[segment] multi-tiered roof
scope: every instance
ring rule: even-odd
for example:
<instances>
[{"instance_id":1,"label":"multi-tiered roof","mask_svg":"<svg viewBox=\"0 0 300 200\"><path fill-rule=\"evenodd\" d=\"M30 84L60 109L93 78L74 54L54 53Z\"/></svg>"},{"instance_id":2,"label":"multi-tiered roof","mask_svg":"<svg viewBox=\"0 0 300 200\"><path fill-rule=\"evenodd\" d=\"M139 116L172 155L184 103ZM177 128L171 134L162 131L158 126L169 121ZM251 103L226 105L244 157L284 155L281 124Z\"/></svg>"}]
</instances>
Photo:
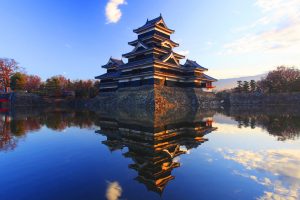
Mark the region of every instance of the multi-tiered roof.
<instances>
[{"instance_id":1,"label":"multi-tiered roof","mask_svg":"<svg viewBox=\"0 0 300 200\"><path fill-rule=\"evenodd\" d=\"M127 87L135 87L143 85L154 85L152 84L163 85L173 87L181 87L212 88L211 82L213 82L217 80L204 74L207 69L199 65L196 61L186 60L185 64L180 64L180 60L186 57L173 51L173 48L178 47L179 44L171 40L171 35L175 31L168 28L162 16L156 18L151 20L147 20L143 26L132 31L138 35L137 39L128 43L129 45L133 46L133 51L121 55L129 60L126 64L121 60L110 58L108 63L102 67L107 69L107 73L95 78L101 80L100 87L100 91L114 91L120 88Z\"/></svg>"}]
</instances>

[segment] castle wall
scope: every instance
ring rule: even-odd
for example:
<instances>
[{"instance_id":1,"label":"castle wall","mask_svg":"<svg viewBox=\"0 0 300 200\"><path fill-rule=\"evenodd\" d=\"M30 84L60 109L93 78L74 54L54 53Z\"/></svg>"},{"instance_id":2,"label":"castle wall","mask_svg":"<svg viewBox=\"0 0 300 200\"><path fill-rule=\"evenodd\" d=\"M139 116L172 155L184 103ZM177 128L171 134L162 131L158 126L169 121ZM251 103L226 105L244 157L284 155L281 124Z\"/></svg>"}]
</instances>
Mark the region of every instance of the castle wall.
<instances>
[{"instance_id":1,"label":"castle wall","mask_svg":"<svg viewBox=\"0 0 300 200\"><path fill-rule=\"evenodd\" d=\"M219 106L219 102L216 97L213 93L204 92L199 88L187 88L171 87L156 85L147 85L149 86L132 87L119 89L114 92L105 92L101 93L94 99L90 102L88 106L93 110L101 112L117 112L124 113L124 115L128 115L130 113L138 113L142 115L149 115L154 116L154 114L168 113L171 112L182 113L182 114L186 113L197 112L198 110L218 108Z\"/></svg>"}]
</instances>

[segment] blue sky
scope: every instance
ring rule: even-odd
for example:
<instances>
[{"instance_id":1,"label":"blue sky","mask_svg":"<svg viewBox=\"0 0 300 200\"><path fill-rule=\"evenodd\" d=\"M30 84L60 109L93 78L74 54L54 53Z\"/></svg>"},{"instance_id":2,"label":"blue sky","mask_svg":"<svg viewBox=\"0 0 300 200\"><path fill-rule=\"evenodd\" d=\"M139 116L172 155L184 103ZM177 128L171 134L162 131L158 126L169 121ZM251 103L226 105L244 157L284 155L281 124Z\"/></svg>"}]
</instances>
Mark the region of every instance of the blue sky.
<instances>
[{"instance_id":1,"label":"blue sky","mask_svg":"<svg viewBox=\"0 0 300 200\"><path fill-rule=\"evenodd\" d=\"M210 69L208 74L218 78L226 78L253 75L264 73L278 65L300 66L300 0L294 0L229 0L225 1L211 0L150 0L88 0L0 0L0 57L15 58L29 74L38 74L44 79L51 76L61 74L72 79L91 79L95 76L105 72L100 66L105 64L110 56L121 58L122 54L131 51L132 47L126 43L137 38L131 30L144 24L147 18L152 19L161 13L170 29L175 29L175 33L172 38L181 45L175 51L183 54Z\"/></svg>"}]
</instances>

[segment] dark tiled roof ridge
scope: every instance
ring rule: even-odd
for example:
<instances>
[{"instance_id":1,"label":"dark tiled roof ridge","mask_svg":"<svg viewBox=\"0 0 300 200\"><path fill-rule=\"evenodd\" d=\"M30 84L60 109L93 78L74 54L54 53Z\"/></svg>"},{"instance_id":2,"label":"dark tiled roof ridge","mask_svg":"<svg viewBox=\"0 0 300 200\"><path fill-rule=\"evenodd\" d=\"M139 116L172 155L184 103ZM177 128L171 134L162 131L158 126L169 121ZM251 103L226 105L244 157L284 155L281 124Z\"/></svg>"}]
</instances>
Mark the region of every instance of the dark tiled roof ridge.
<instances>
[{"instance_id":1,"label":"dark tiled roof ridge","mask_svg":"<svg viewBox=\"0 0 300 200\"><path fill-rule=\"evenodd\" d=\"M217 81L218 80L214 78L203 73L203 77L209 80L213 81Z\"/></svg>"},{"instance_id":2,"label":"dark tiled roof ridge","mask_svg":"<svg viewBox=\"0 0 300 200\"><path fill-rule=\"evenodd\" d=\"M111 78L115 78L119 76L120 75L120 71L116 71L118 72L112 72L103 74L95 77L95 79Z\"/></svg>"},{"instance_id":3,"label":"dark tiled roof ridge","mask_svg":"<svg viewBox=\"0 0 300 200\"><path fill-rule=\"evenodd\" d=\"M119 65L124 64L123 60L122 59L118 59L111 57L110 56L110 60L111 60L115 63Z\"/></svg>"},{"instance_id":4,"label":"dark tiled roof ridge","mask_svg":"<svg viewBox=\"0 0 300 200\"><path fill-rule=\"evenodd\" d=\"M147 19L146 23L142 26L133 30L134 32L137 31L150 27L154 25L161 20L163 20L164 24L165 23L163 18L161 14L160 16L155 18L151 20L149 20ZM165 28L170 30L172 29L169 29L165 24ZM174 31L173 29L172 31Z\"/></svg>"},{"instance_id":5,"label":"dark tiled roof ridge","mask_svg":"<svg viewBox=\"0 0 300 200\"><path fill-rule=\"evenodd\" d=\"M207 70L209 70L207 68L203 67L200 65L195 61L188 59L187 59L185 64L183 66L191 65L191 66L202 69Z\"/></svg>"},{"instance_id":6,"label":"dark tiled roof ridge","mask_svg":"<svg viewBox=\"0 0 300 200\"><path fill-rule=\"evenodd\" d=\"M151 62L155 60L154 58L148 58L146 59L135 61L121 65L120 67L121 69L129 67L135 65L137 65L145 63Z\"/></svg>"}]
</instances>

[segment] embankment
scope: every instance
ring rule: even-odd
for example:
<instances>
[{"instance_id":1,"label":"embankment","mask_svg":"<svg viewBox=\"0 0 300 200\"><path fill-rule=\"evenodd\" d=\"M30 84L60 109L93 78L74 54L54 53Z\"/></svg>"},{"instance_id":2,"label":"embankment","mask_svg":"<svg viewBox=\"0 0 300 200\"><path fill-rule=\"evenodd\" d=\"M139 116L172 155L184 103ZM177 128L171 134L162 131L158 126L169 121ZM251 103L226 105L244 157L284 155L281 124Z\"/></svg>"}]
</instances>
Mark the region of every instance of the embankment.
<instances>
[{"instance_id":1,"label":"embankment","mask_svg":"<svg viewBox=\"0 0 300 200\"><path fill-rule=\"evenodd\" d=\"M283 93L265 94L253 93L255 94L249 93L234 93L229 95L229 102L231 106L282 106L286 105L291 106L299 106L300 104L300 94L299 92L297 93Z\"/></svg>"},{"instance_id":2,"label":"embankment","mask_svg":"<svg viewBox=\"0 0 300 200\"><path fill-rule=\"evenodd\" d=\"M10 105L5 105L16 109L20 109L23 107L30 107L45 108L52 107L73 108L81 108L85 107L85 106L89 100L90 99L86 99L66 98L49 98L41 96L36 94L20 92L16 92L11 100Z\"/></svg>"},{"instance_id":3,"label":"embankment","mask_svg":"<svg viewBox=\"0 0 300 200\"><path fill-rule=\"evenodd\" d=\"M145 86L122 89L120 89L115 92L108 92L99 94L96 98L91 101L88 106L92 110L116 112L127 114L131 112L134 113L144 113L148 115L153 115L158 113L177 112L187 113L191 112L195 112L201 109L210 109L219 107L219 102L215 95L212 93L203 92L201 89L169 87L158 86Z\"/></svg>"}]
</instances>

